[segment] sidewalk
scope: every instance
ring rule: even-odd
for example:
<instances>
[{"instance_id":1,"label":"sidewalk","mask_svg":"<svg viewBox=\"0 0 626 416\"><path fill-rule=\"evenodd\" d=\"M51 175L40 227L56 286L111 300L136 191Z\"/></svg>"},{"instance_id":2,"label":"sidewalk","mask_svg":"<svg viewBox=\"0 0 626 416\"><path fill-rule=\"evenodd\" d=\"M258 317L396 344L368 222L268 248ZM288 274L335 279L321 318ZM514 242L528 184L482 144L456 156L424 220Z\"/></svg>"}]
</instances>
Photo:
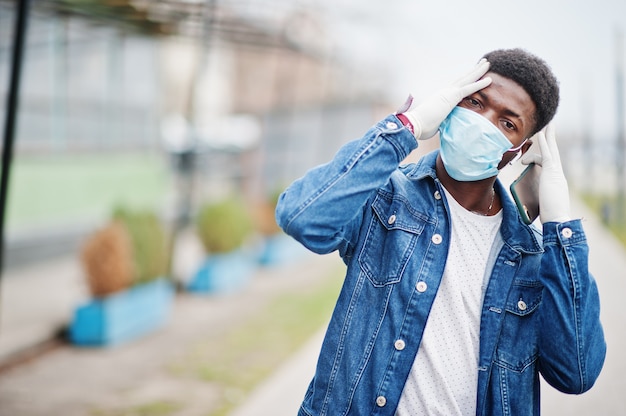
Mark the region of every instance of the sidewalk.
<instances>
[{"instance_id":1,"label":"sidewalk","mask_svg":"<svg viewBox=\"0 0 626 416\"><path fill-rule=\"evenodd\" d=\"M589 267L598 284L601 301L601 316L607 344L607 356L602 372L595 385L589 392L578 396L565 395L548 386L544 383L542 391L542 413L548 415L578 416L597 415L617 416L626 415L626 379L624 375L626 371L626 333L624 324L626 320L626 309L624 305L626 290L626 249L599 221L590 211L577 200L572 200L573 214L582 217L590 249Z\"/></svg>"},{"instance_id":2,"label":"sidewalk","mask_svg":"<svg viewBox=\"0 0 626 416\"><path fill-rule=\"evenodd\" d=\"M331 276L342 266L338 256L317 256L306 252L299 260L288 264L259 268L247 286L237 293L207 296L182 293L176 297L171 316L165 327L143 338L112 348L79 348L68 345L62 345L34 359L0 373L0 416L44 416L52 415L75 416L111 416L130 415L129 410L152 405L165 416L204 416L213 409L219 390L200 378L176 374L175 365L188 357L198 345L205 345L238 323L246 321L274 297L282 293L296 293L311 288L323 277ZM66 325L69 312L86 294L79 265L69 258L56 262L22 270L20 276L9 276L3 295L5 312L3 319L4 329L1 335L4 358L33 342L41 342L54 331L45 328L49 324ZM194 252L193 247L186 247L185 256ZM169 406L173 407L171 411L163 412ZM35 314L33 307L39 308Z\"/></svg>"},{"instance_id":3,"label":"sidewalk","mask_svg":"<svg viewBox=\"0 0 626 416\"><path fill-rule=\"evenodd\" d=\"M120 415L125 413L94 413L94 409L117 409L149 403L185 403L184 407L164 414L175 416L198 416L207 414L217 394L210 384L188 378L173 377L167 364L181 357L199 340L223 331L232 323L244 320L269 297L278 291L296 287L305 288L321 275L342 266L337 255L323 256L308 255L301 262L277 268L260 269L249 287L240 293L209 298L189 296L178 296L169 324L164 329L143 339L112 349L84 349L64 346L28 363L0 374L0 416L34 416L56 414L65 416ZM564 395L545 385L542 391L542 412L547 415L626 415L626 401L623 397L626 385L623 375L626 370L626 334L623 329L626 316L622 298L626 290L626 251L583 205L573 200L574 216L583 217L590 247L590 267L599 285L602 303L602 316L609 348L605 367L595 387L589 392L580 396ZM33 314L24 311L25 301L16 296L17 279L25 279L20 284L30 284L34 294L28 292L36 306L48 308L49 322L68 323L57 305L71 304L85 295L80 268L70 259L64 259L27 276L16 277L3 291L3 330L0 334L0 351L6 352L21 341L46 333ZM294 416L313 374L323 334L323 329L261 384L231 416ZM28 327L21 330L10 322L21 309L21 319L27 319ZM191 247L186 254L194 253Z\"/></svg>"},{"instance_id":4,"label":"sidewalk","mask_svg":"<svg viewBox=\"0 0 626 416\"><path fill-rule=\"evenodd\" d=\"M250 395L246 402L229 416L269 416L296 416L305 393L315 371L315 367L325 331L325 328L312 337L310 341L296 354L279 367L275 373L270 377Z\"/></svg>"},{"instance_id":5,"label":"sidewalk","mask_svg":"<svg viewBox=\"0 0 626 416\"><path fill-rule=\"evenodd\" d=\"M74 254L36 263L31 265L6 269L2 277L0 296L0 364L29 349L46 342L55 336L71 321L74 308L81 303L88 301L90 297L77 250ZM179 240L176 256L178 267L176 271L182 275L191 275L188 265L199 264L202 252L191 233L185 233Z\"/></svg>"},{"instance_id":6,"label":"sidewalk","mask_svg":"<svg viewBox=\"0 0 626 416\"><path fill-rule=\"evenodd\" d=\"M71 320L73 307L88 298L88 291L82 275L77 256L64 257L34 265L6 270L2 279L0 297L0 364L29 348L50 340Z\"/></svg>"}]
</instances>

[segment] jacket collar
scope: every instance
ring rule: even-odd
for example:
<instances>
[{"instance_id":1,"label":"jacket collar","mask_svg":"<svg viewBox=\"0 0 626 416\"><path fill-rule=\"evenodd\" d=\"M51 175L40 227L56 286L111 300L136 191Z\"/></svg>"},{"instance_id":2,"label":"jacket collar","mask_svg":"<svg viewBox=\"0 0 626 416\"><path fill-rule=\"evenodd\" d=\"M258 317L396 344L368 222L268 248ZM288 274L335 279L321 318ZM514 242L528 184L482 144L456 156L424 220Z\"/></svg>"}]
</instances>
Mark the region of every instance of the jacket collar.
<instances>
[{"instance_id":1,"label":"jacket collar","mask_svg":"<svg viewBox=\"0 0 626 416\"><path fill-rule=\"evenodd\" d=\"M500 231L505 244L509 246L517 252L534 254L543 252L540 231L533 226L526 225L522 220L518 212L515 204L508 191L498 178L495 184L495 191L500 197L503 209L503 218ZM415 164L407 168L406 175L410 180L421 180L427 177L431 177L433 181L438 182L435 166L439 149L425 155Z\"/></svg>"}]
</instances>

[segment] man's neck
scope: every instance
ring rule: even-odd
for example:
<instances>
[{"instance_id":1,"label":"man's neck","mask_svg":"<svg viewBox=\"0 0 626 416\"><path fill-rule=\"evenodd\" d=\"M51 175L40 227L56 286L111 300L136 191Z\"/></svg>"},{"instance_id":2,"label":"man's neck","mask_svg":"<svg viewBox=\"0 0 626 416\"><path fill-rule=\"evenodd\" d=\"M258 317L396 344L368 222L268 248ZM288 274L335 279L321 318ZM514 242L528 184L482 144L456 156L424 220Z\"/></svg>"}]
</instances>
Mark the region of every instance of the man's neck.
<instances>
[{"instance_id":1,"label":"man's neck","mask_svg":"<svg viewBox=\"0 0 626 416\"><path fill-rule=\"evenodd\" d=\"M436 168L437 175L441 183L460 205L469 211L484 215L494 215L500 211L501 205L498 195L494 193L494 186L497 176L492 177L477 181L466 182L454 180L446 171L440 155L437 155Z\"/></svg>"}]
</instances>

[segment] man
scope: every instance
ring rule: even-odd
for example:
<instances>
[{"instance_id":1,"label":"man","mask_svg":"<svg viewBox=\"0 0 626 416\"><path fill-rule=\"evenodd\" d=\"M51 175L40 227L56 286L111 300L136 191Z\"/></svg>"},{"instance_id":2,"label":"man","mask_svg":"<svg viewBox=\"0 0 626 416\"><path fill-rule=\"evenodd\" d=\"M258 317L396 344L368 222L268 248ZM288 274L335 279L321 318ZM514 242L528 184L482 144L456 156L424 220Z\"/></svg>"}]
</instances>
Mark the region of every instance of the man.
<instances>
[{"instance_id":1,"label":"man","mask_svg":"<svg viewBox=\"0 0 626 416\"><path fill-rule=\"evenodd\" d=\"M587 266L588 247L580 221L570 219L567 184L561 168L553 127L548 124L557 110L559 89L554 75L542 60L521 49L494 51L486 55L470 73L415 108L406 108L373 126L362 138L345 145L331 162L311 170L282 193L277 209L277 220L284 230L316 253L338 251L349 268L324 341L315 374L302 404L299 415L539 415L539 375L560 391L576 394L589 390L600 373L606 350L599 314L598 290ZM533 134L541 149L541 155L525 155L525 162L541 162L540 193L542 232L524 223L496 174L517 155L527 151ZM432 137L439 131L442 146L413 165L398 165L422 141Z\"/></svg>"}]
</instances>

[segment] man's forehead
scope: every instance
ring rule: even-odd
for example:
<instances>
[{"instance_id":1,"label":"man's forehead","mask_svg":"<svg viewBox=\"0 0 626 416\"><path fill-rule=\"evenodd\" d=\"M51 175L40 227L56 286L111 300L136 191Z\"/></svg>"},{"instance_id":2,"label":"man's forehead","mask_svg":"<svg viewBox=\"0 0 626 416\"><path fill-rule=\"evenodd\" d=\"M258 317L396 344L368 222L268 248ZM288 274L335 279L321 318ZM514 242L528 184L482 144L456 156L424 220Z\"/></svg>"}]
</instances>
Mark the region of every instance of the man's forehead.
<instances>
[{"instance_id":1,"label":"man's forehead","mask_svg":"<svg viewBox=\"0 0 626 416\"><path fill-rule=\"evenodd\" d=\"M490 77L492 80L491 84L478 92L481 96L490 101L491 104L496 105L503 110L524 120L526 125L533 124L535 117L536 105L528 93L523 87L513 80L493 72L489 72L483 77Z\"/></svg>"}]
</instances>

